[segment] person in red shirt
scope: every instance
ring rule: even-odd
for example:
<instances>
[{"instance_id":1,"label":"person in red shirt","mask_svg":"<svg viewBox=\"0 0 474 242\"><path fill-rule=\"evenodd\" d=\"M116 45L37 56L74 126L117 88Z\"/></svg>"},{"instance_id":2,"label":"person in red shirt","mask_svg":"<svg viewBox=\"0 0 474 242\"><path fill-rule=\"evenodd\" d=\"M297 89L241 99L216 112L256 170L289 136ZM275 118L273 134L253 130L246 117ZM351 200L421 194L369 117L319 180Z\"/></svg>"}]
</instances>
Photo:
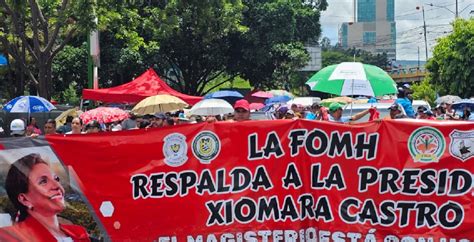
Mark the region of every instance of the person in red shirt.
<instances>
[{"instance_id":1,"label":"person in red shirt","mask_svg":"<svg viewBox=\"0 0 474 242\"><path fill-rule=\"evenodd\" d=\"M37 126L37 122L35 118L34 117L30 117L29 122L29 124L26 129L29 130L34 134L41 135L42 133L41 129Z\"/></svg>"},{"instance_id":2,"label":"person in red shirt","mask_svg":"<svg viewBox=\"0 0 474 242\"><path fill-rule=\"evenodd\" d=\"M14 162L9 169L5 183L5 187L9 198L18 211L16 216L15 223L11 226L0 229L0 241L32 241L36 242L49 241L90 241L87 231L83 227L75 225L65 225L59 223L57 215L65 209L64 193L64 189L59 181L59 177L53 173L49 165L37 154L29 154Z\"/></svg>"}]
</instances>

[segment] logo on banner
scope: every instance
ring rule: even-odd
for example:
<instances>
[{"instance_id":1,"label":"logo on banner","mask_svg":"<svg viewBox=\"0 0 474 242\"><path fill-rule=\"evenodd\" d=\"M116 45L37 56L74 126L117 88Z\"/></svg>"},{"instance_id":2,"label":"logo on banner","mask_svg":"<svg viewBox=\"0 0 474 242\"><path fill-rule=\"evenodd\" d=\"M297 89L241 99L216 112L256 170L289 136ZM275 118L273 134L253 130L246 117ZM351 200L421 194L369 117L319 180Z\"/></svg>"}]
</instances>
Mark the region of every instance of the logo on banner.
<instances>
[{"instance_id":1,"label":"logo on banner","mask_svg":"<svg viewBox=\"0 0 474 242\"><path fill-rule=\"evenodd\" d=\"M474 156L474 131L464 131L454 130L450 135L451 141L449 149L450 154L464 162Z\"/></svg>"},{"instance_id":2,"label":"logo on banner","mask_svg":"<svg viewBox=\"0 0 474 242\"><path fill-rule=\"evenodd\" d=\"M164 162L168 165L174 167L180 166L184 164L188 159L187 154L187 148L186 137L179 133L174 133L167 135L164 139L163 152L165 157Z\"/></svg>"},{"instance_id":3,"label":"logo on banner","mask_svg":"<svg viewBox=\"0 0 474 242\"><path fill-rule=\"evenodd\" d=\"M441 132L437 129L430 127L422 127L415 130L410 136L408 142L408 147L410 154L415 162L429 163L434 162L438 162L440 157L443 155L445 148L445 141L443 136Z\"/></svg>"},{"instance_id":4,"label":"logo on banner","mask_svg":"<svg viewBox=\"0 0 474 242\"><path fill-rule=\"evenodd\" d=\"M217 157L220 151L221 144L219 139L215 133L208 131L203 131L198 133L193 140L192 145L192 151L194 155L200 162L204 164L208 164Z\"/></svg>"}]
</instances>

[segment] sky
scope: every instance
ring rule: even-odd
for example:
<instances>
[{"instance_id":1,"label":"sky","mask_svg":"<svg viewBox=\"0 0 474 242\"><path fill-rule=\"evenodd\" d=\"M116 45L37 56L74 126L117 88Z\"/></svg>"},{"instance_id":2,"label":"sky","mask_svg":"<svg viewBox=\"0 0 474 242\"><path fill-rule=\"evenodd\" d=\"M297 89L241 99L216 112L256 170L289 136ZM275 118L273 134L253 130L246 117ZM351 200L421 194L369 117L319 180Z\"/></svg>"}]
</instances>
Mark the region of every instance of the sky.
<instances>
[{"instance_id":1,"label":"sky","mask_svg":"<svg viewBox=\"0 0 474 242\"><path fill-rule=\"evenodd\" d=\"M436 39L449 34L452 30L450 23L454 20L455 14L455 0L395 0L395 17L397 33L397 60L418 60L418 47L420 51L419 57L423 62L425 59L425 45L423 33L423 20L422 11L415 8L418 6L424 6L427 31L428 58L432 57L432 51L436 43ZM341 23L353 21L353 0L327 0L329 5L328 9L321 14L322 36L330 38L332 46L338 42L338 29ZM458 0L458 9L460 17L465 18L474 17L474 13L470 13L474 8L474 0ZM430 3L437 6L429 6Z\"/></svg>"}]
</instances>

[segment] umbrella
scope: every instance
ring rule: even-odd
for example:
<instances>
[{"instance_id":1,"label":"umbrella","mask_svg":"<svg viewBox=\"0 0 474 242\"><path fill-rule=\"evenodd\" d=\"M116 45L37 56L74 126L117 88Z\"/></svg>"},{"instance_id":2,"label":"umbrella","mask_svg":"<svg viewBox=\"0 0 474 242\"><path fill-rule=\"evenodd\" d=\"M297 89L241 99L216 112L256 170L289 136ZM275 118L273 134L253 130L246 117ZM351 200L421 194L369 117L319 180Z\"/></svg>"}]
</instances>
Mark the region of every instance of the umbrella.
<instances>
[{"instance_id":1,"label":"umbrella","mask_svg":"<svg viewBox=\"0 0 474 242\"><path fill-rule=\"evenodd\" d=\"M291 101L291 97L289 96L275 96L270 98L266 100L265 99L265 104L270 104L283 103L287 103L290 99Z\"/></svg>"},{"instance_id":2,"label":"umbrella","mask_svg":"<svg viewBox=\"0 0 474 242\"><path fill-rule=\"evenodd\" d=\"M393 80L387 73L378 67L372 65L364 64L357 62L344 62L339 64L326 67L320 70L305 83L310 86L312 91L319 91L343 96L348 95L381 96L387 94L397 93L396 83Z\"/></svg>"},{"instance_id":3,"label":"umbrella","mask_svg":"<svg viewBox=\"0 0 474 242\"><path fill-rule=\"evenodd\" d=\"M56 107L44 98L36 96L20 96L13 99L6 104L3 108L5 111L13 113L29 113L44 112L48 112L52 110L52 109L56 109Z\"/></svg>"},{"instance_id":4,"label":"umbrella","mask_svg":"<svg viewBox=\"0 0 474 242\"><path fill-rule=\"evenodd\" d=\"M265 104L261 103L250 103L250 110L259 110L265 107Z\"/></svg>"},{"instance_id":5,"label":"umbrella","mask_svg":"<svg viewBox=\"0 0 474 242\"><path fill-rule=\"evenodd\" d=\"M194 105L189 112L189 115L199 115L203 116L214 115L225 114L234 112L234 110L230 103L222 99L203 99Z\"/></svg>"},{"instance_id":6,"label":"umbrella","mask_svg":"<svg viewBox=\"0 0 474 242\"><path fill-rule=\"evenodd\" d=\"M285 90L271 90L267 92L271 93L274 96L287 96L291 98L294 98L294 95L291 93Z\"/></svg>"},{"instance_id":7,"label":"umbrella","mask_svg":"<svg viewBox=\"0 0 474 242\"><path fill-rule=\"evenodd\" d=\"M0 66L7 65L8 63L8 62L7 58L3 55L0 54Z\"/></svg>"},{"instance_id":8,"label":"umbrella","mask_svg":"<svg viewBox=\"0 0 474 242\"><path fill-rule=\"evenodd\" d=\"M99 108L92 109L82 113L80 117L85 125L86 124L94 120L98 121L100 123L110 123L116 121L120 121L125 119L129 117L129 113L119 108L113 107L97 107Z\"/></svg>"},{"instance_id":9,"label":"umbrella","mask_svg":"<svg viewBox=\"0 0 474 242\"><path fill-rule=\"evenodd\" d=\"M456 102L452 104L452 108L456 110L462 110L466 107L468 107L470 110L474 110L474 100L470 99L463 99L461 100Z\"/></svg>"},{"instance_id":10,"label":"umbrella","mask_svg":"<svg viewBox=\"0 0 474 242\"><path fill-rule=\"evenodd\" d=\"M336 102L341 104L345 104L353 102L353 99L349 97L337 97L333 98L324 99L321 101L321 105L327 107L329 107L330 104Z\"/></svg>"},{"instance_id":11,"label":"umbrella","mask_svg":"<svg viewBox=\"0 0 474 242\"><path fill-rule=\"evenodd\" d=\"M297 97L287 103L290 107L293 103L294 104L305 106L310 106L314 103L319 102L322 100L318 97Z\"/></svg>"},{"instance_id":12,"label":"umbrella","mask_svg":"<svg viewBox=\"0 0 474 242\"><path fill-rule=\"evenodd\" d=\"M273 94L272 94L268 92L262 91L258 91L256 92L251 95L252 97L265 98L269 98L273 97Z\"/></svg>"},{"instance_id":13,"label":"umbrella","mask_svg":"<svg viewBox=\"0 0 474 242\"><path fill-rule=\"evenodd\" d=\"M216 99L223 99L228 102L232 105L233 104L238 100L243 98L243 95L240 93L236 91L224 90L220 91L218 91L216 92L210 93L204 96L204 99L208 99L212 98Z\"/></svg>"},{"instance_id":14,"label":"umbrella","mask_svg":"<svg viewBox=\"0 0 474 242\"><path fill-rule=\"evenodd\" d=\"M216 98L224 98L228 97L243 98L243 95L240 93L236 91L222 90L224 91L219 91L211 93L208 94L204 96L205 99Z\"/></svg>"},{"instance_id":15,"label":"umbrella","mask_svg":"<svg viewBox=\"0 0 474 242\"><path fill-rule=\"evenodd\" d=\"M437 98L435 102L438 104L444 103L451 104L452 104L456 102L461 101L461 98L458 96L450 95L447 95Z\"/></svg>"},{"instance_id":16,"label":"umbrella","mask_svg":"<svg viewBox=\"0 0 474 242\"><path fill-rule=\"evenodd\" d=\"M189 105L181 99L177 97L165 94L161 95L157 95L148 97L138 103L132 110L132 112L143 115L148 114L153 114L157 112L167 112L184 108Z\"/></svg>"}]
</instances>

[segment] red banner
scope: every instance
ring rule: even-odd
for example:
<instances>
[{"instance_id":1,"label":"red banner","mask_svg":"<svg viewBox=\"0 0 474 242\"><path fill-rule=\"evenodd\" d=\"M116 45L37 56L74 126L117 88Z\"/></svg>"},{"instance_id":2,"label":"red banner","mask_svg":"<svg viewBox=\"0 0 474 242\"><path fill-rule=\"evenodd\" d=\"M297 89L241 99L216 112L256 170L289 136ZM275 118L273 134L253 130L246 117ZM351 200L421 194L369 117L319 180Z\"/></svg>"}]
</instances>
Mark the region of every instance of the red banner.
<instances>
[{"instance_id":1,"label":"red banner","mask_svg":"<svg viewBox=\"0 0 474 242\"><path fill-rule=\"evenodd\" d=\"M421 122L400 120L354 125L344 125L325 122L280 120L276 121L223 122L176 126L168 128L72 136L48 136L47 140L62 162L74 170L80 187L111 240L173 241L359 241L370 239L397 241L403 238L415 241L445 238L468 241L474 239L473 181L474 163L474 124L462 122Z\"/></svg>"}]
</instances>

